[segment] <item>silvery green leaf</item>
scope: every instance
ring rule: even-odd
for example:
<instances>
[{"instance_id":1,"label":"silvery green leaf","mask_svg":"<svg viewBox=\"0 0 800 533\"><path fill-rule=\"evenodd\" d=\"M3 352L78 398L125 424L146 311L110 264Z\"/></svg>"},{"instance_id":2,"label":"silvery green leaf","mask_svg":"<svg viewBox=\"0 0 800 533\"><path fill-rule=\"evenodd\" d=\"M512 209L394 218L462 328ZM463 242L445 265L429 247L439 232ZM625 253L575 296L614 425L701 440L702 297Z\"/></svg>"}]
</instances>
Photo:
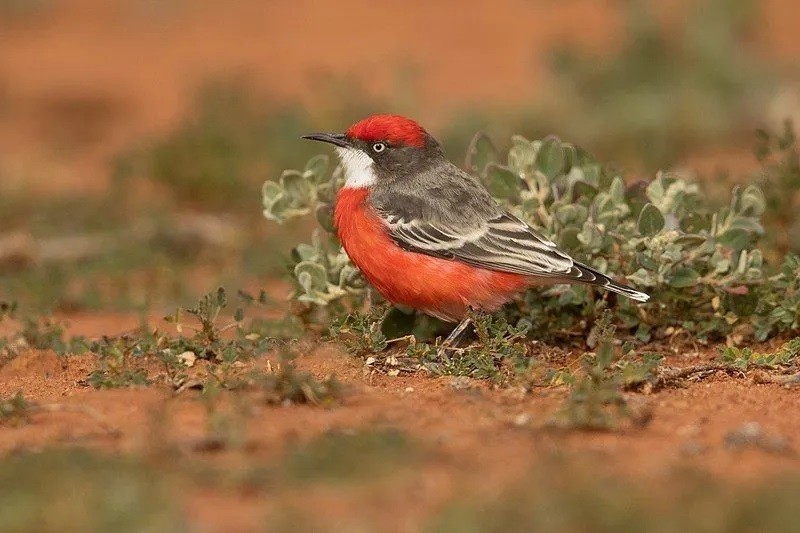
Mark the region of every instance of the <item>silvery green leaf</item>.
<instances>
[{"instance_id":1,"label":"silvery green leaf","mask_svg":"<svg viewBox=\"0 0 800 533\"><path fill-rule=\"evenodd\" d=\"M489 163L485 169L484 184L492 196L499 199L511 200L515 200L519 198L520 189L524 184L519 175L507 167L502 166L496 163Z\"/></svg>"},{"instance_id":2,"label":"silvery green leaf","mask_svg":"<svg viewBox=\"0 0 800 533\"><path fill-rule=\"evenodd\" d=\"M638 264L643 268L650 271L658 271L658 263L651 257L641 252L636 254Z\"/></svg>"},{"instance_id":3,"label":"silvery green leaf","mask_svg":"<svg viewBox=\"0 0 800 533\"><path fill-rule=\"evenodd\" d=\"M558 304L562 306L571 304L580 303L580 299L578 295L575 290L571 286L559 295Z\"/></svg>"},{"instance_id":4,"label":"silvery green leaf","mask_svg":"<svg viewBox=\"0 0 800 533\"><path fill-rule=\"evenodd\" d=\"M293 255L297 258L297 262L308 261L317 261L319 257L319 252L314 246L304 243L300 243L295 247L293 251Z\"/></svg>"},{"instance_id":5,"label":"silvery green leaf","mask_svg":"<svg viewBox=\"0 0 800 533\"><path fill-rule=\"evenodd\" d=\"M695 270L689 267L680 267L674 271L667 281L669 285L675 288L686 288L696 285L701 275Z\"/></svg>"},{"instance_id":6,"label":"silvery green leaf","mask_svg":"<svg viewBox=\"0 0 800 533\"><path fill-rule=\"evenodd\" d=\"M499 153L489 137L484 132L479 132L473 138L467 150L466 161L466 166L467 170L478 175L483 175L489 163L496 163L499 159Z\"/></svg>"},{"instance_id":7,"label":"silvery green leaf","mask_svg":"<svg viewBox=\"0 0 800 533\"><path fill-rule=\"evenodd\" d=\"M706 242L706 238L701 235L684 234L679 236L675 239L675 243L681 246L686 247L697 247Z\"/></svg>"},{"instance_id":8,"label":"silvery green leaf","mask_svg":"<svg viewBox=\"0 0 800 533\"><path fill-rule=\"evenodd\" d=\"M586 183L594 187L595 188L599 188L600 184L600 176L602 172L602 168L600 164L594 163L592 164L586 164L581 167L583 172Z\"/></svg>"},{"instance_id":9,"label":"silvery green leaf","mask_svg":"<svg viewBox=\"0 0 800 533\"><path fill-rule=\"evenodd\" d=\"M638 233L644 236L653 236L660 232L665 227L665 218L658 208L653 203L647 203L641 210L637 225Z\"/></svg>"},{"instance_id":10,"label":"silvery green leaf","mask_svg":"<svg viewBox=\"0 0 800 533\"><path fill-rule=\"evenodd\" d=\"M742 250L740 253L739 258L736 269L739 274L744 274L746 270L748 265L747 260L748 255L746 250Z\"/></svg>"},{"instance_id":11,"label":"silvery green leaf","mask_svg":"<svg viewBox=\"0 0 800 533\"><path fill-rule=\"evenodd\" d=\"M572 166L566 176L568 184L572 185L578 182L585 181L585 174L582 168L578 166Z\"/></svg>"},{"instance_id":12,"label":"silvery green leaf","mask_svg":"<svg viewBox=\"0 0 800 533\"><path fill-rule=\"evenodd\" d=\"M578 204L568 204L559 206L555 210L555 215L558 221L564 226L569 226L569 225L581 227L588 217L588 210L585 206Z\"/></svg>"},{"instance_id":13,"label":"silvery green leaf","mask_svg":"<svg viewBox=\"0 0 800 533\"><path fill-rule=\"evenodd\" d=\"M580 240L577 238L580 231L579 227L570 226L562 229L559 235L559 244L567 250L574 250L579 248L581 244Z\"/></svg>"},{"instance_id":14,"label":"silvery green leaf","mask_svg":"<svg viewBox=\"0 0 800 533\"><path fill-rule=\"evenodd\" d=\"M656 285L656 280L654 275L646 270L641 268L631 274L627 275L627 280L632 284L636 286L646 287L650 287Z\"/></svg>"},{"instance_id":15,"label":"silvery green leaf","mask_svg":"<svg viewBox=\"0 0 800 533\"><path fill-rule=\"evenodd\" d=\"M262 210L262 213L265 218L274 222L281 224L285 221L285 219L280 212L276 212L271 206L270 208Z\"/></svg>"},{"instance_id":16,"label":"silvery green leaf","mask_svg":"<svg viewBox=\"0 0 800 533\"><path fill-rule=\"evenodd\" d=\"M309 294L311 293L305 293L297 296L297 300L300 302L311 304L319 306L324 306L328 305L328 300L317 293Z\"/></svg>"},{"instance_id":17,"label":"silvery green leaf","mask_svg":"<svg viewBox=\"0 0 800 533\"><path fill-rule=\"evenodd\" d=\"M324 179L329 167L329 159L327 155L316 155L309 160L306 165L303 173L306 178L310 179L315 183L321 183Z\"/></svg>"},{"instance_id":18,"label":"silvery green leaf","mask_svg":"<svg viewBox=\"0 0 800 533\"><path fill-rule=\"evenodd\" d=\"M598 188L588 182L582 181L575 183L573 187L573 197L577 200L583 197L591 201L595 198L598 192Z\"/></svg>"},{"instance_id":19,"label":"silvery green leaf","mask_svg":"<svg viewBox=\"0 0 800 533\"><path fill-rule=\"evenodd\" d=\"M285 192L281 185L273 181L266 181L262 187L262 198L265 205L270 205L280 196Z\"/></svg>"},{"instance_id":20,"label":"silvery green leaf","mask_svg":"<svg viewBox=\"0 0 800 533\"><path fill-rule=\"evenodd\" d=\"M751 234L760 235L764 233L764 228L756 219L740 217L736 217L730 224L729 229L740 229Z\"/></svg>"},{"instance_id":21,"label":"silvery green leaf","mask_svg":"<svg viewBox=\"0 0 800 533\"><path fill-rule=\"evenodd\" d=\"M761 250L756 249L750 251L749 255L750 259L750 265L755 268L762 268L764 263L764 258Z\"/></svg>"},{"instance_id":22,"label":"silvery green leaf","mask_svg":"<svg viewBox=\"0 0 800 533\"><path fill-rule=\"evenodd\" d=\"M750 234L745 230L737 228L733 228L726 231L721 235L717 239L720 244L728 248L736 250L740 250L746 247L750 242Z\"/></svg>"},{"instance_id":23,"label":"silvery green leaf","mask_svg":"<svg viewBox=\"0 0 800 533\"><path fill-rule=\"evenodd\" d=\"M279 185L273 182L266 182L262 188L262 202L264 208L262 212L267 219L278 223L282 223L291 216L288 212L290 202L286 196L285 190Z\"/></svg>"},{"instance_id":24,"label":"silvery green leaf","mask_svg":"<svg viewBox=\"0 0 800 533\"><path fill-rule=\"evenodd\" d=\"M340 272L338 283L339 287L353 286L354 284L363 285L360 271L351 265L349 264L344 265Z\"/></svg>"},{"instance_id":25,"label":"silvery green leaf","mask_svg":"<svg viewBox=\"0 0 800 533\"><path fill-rule=\"evenodd\" d=\"M749 185L743 192L741 196L741 214L746 216L759 217L763 214L766 208L766 199L762 190L758 187L754 185Z\"/></svg>"},{"instance_id":26,"label":"silvery green leaf","mask_svg":"<svg viewBox=\"0 0 800 533\"><path fill-rule=\"evenodd\" d=\"M594 224L587 221L580 232L578 233L577 238L582 245L588 250L595 251L602 246L602 235Z\"/></svg>"},{"instance_id":27,"label":"silvery green leaf","mask_svg":"<svg viewBox=\"0 0 800 533\"><path fill-rule=\"evenodd\" d=\"M663 181L662 176L659 174L656 179L651 182L646 189L646 193L649 200L654 204L659 205L662 201L666 192Z\"/></svg>"},{"instance_id":28,"label":"silvery green leaf","mask_svg":"<svg viewBox=\"0 0 800 533\"><path fill-rule=\"evenodd\" d=\"M763 280L764 276L763 271L759 268L751 267L746 270L745 277L746 281L751 282L755 282Z\"/></svg>"},{"instance_id":29,"label":"silvery green leaf","mask_svg":"<svg viewBox=\"0 0 800 533\"><path fill-rule=\"evenodd\" d=\"M622 178L617 175L612 182L611 186L609 189L609 194L611 198L615 204L623 204L625 201L625 186L624 182Z\"/></svg>"},{"instance_id":30,"label":"silvery green leaf","mask_svg":"<svg viewBox=\"0 0 800 533\"><path fill-rule=\"evenodd\" d=\"M294 206L306 204L311 200L311 195L312 187L310 181L300 172L293 170L285 170L280 177L280 182L286 192L286 195Z\"/></svg>"},{"instance_id":31,"label":"silvery green leaf","mask_svg":"<svg viewBox=\"0 0 800 533\"><path fill-rule=\"evenodd\" d=\"M534 193L541 196L543 200L550 196L550 179L542 171L537 170L532 173L533 174L528 176L527 184Z\"/></svg>"},{"instance_id":32,"label":"silvery green leaf","mask_svg":"<svg viewBox=\"0 0 800 533\"><path fill-rule=\"evenodd\" d=\"M334 216L332 207L328 204L321 204L317 206L315 214L318 222L322 228L331 233L335 232Z\"/></svg>"},{"instance_id":33,"label":"silvery green leaf","mask_svg":"<svg viewBox=\"0 0 800 533\"><path fill-rule=\"evenodd\" d=\"M569 172L579 164L579 156L576 147L570 144L566 143L562 143L562 147L564 151L564 167L561 173Z\"/></svg>"},{"instance_id":34,"label":"silvery green leaf","mask_svg":"<svg viewBox=\"0 0 800 533\"><path fill-rule=\"evenodd\" d=\"M322 292L326 291L328 284L327 272L321 264L310 261L302 261L295 266L294 271L295 276L302 287L308 292L315 291Z\"/></svg>"},{"instance_id":35,"label":"silvery green leaf","mask_svg":"<svg viewBox=\"0 0 800 533\"><path fill-rule=\"evenodd\" d=\"M555 137L548 137L543 143L537 156L536 163L538 169L544 174L551 179L561 174L564 169L565 163L565 152L559 139Z\"/></svg>"},{"instance_id":36,"label":"silvery green leaf","mask_svg":"<svg viewBox=\"0 0 800 533\"><path fill-rule=\"evenodd\" d=\"M335 199L335 190L334 185L331 181L327 181L317 185L316 190L316 194L318 201L329 204L333 203Z\"/></svg>"},{"instance_id":37,"label":"silvery green leaf","mask_svg":"<svg viewBox=\"0 0 800 533\"><path fill-rule=\"evenodd\" d=\"M519 136L515 136L512 140L513 144L508 155L508 166L515 171L521 174L526 174L535 164L537 152L531 142Z\"/></svg>"},{"instance_id":38,"label":"silvery green leaf","mask_svg":"<svg viewBox=\"0 0 800 533\"><path fill-rule=\"evenodd\" d=\"M608 273L608 262L606 258L602 257L596 257L592 262L592 267L602 273Z\"/></svg>"}]
</instances>

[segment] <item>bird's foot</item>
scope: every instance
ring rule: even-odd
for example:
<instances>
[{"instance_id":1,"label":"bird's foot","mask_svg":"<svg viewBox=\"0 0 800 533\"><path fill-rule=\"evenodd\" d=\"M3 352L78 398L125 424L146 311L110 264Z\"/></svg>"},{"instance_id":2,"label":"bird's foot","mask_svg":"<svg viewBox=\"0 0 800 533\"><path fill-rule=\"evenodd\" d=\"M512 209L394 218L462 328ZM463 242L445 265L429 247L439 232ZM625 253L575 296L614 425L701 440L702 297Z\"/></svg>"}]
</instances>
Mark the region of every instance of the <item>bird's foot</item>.
<instances>
[{"instance_id":1,"label":"bird's foot","mask_svg":"<svg viewBox=\"0 0 800 533\"><path fill-rule=\"evenodd\" d=\"M473 321L471 316L467 316L457 325L439 347L437 351L437 357L441 358L445 356L447 351L456 348L459 342Z\"/></svg>"}]
</instances>

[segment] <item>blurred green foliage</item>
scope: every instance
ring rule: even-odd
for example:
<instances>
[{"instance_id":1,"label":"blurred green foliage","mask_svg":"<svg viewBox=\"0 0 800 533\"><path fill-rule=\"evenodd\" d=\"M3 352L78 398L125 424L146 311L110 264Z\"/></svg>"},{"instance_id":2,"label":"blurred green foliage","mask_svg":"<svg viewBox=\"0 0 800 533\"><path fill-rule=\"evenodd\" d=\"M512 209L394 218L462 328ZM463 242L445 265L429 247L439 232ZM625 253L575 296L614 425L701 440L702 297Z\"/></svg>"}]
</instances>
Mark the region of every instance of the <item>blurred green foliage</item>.
<instances>
[{"instance_id":1,"label":"blurred green foliage","mask_svg":"<svg viewBox=\"0 0 800 533\"><path fill-rule=\"evenodd\" d=\"M798 151L797 139L792 121L786 121L782 132L774 132L764 129L757 130L757 142L755 146L755 154L761 165L761 171L754 177L766 193L768 207L765 217L766 221L773 230L767 233L767 240L780 254L789 251L800 254L800 155Z\"/></svg>"},{"instance_id":2,"label":"blurred green foliage","mask_svg":"<svg viewBox=\"0 0 800 533\"><path fill-rule=\"evenodd\" d=\"M505 138L515 132L534 139L553 133L571 139L607 160L619 161L638 170L653 172L679 163L681 158L744 140L762 121L767 102L775 94L780 76L791 76L760 58L750 37L759 22L760 6L755 0L702 0L680 4L681 17L664 17L663 9L650 0L627 0L620 3L625 20L618 44L601 53L583 49L577 50L569 40L550 51L550 83L543 85L542 94L528 103L511 108L489 103L484 106L464 108L442 127L441 141L447 153L453 156L459 153L474 131L486 130L496 138Z\"/></svg>"},{"instance_id":3,"label":"blurred green foliage","mask_svg":"<svg viewBox=\"0 0 800 533\"><path fill-rule=\"evenodd\" d=\"M713 143L717 145L747 132L755 122L775 83L772 75L747 44L747 36L758 20L758 4L751 0L702 0L682 6L687 12L680 27L671 28L659 21L650 0L630 0L628 4L627 25L618 51L608 58L601 58L563 49L553 54L553 69L558 97L556 112L549 111L545 116L551 130L579 141L596 152L630 161L642 162L647 169L665 168L683 155Z\"/></svg>"},{"instance_id":4,"label":"blurred green foliage","mask_svg":"<svg viewBox=\"0 0 800 533\"><path fill-rule=\"evenodd\" d=\"M382 106L367 97L358 85L346 79L324 78L319 81L319 93L324 96L320 109L312 113L306 105L284 103L279 105L260 95L245 80L235 79L208 82L199 91L193 107L193 115L176 129L162 138L122 154L117 159L114 174L117 180L148 179L164 187L176 205L200 209L235 213L248 210L255 192L268 172L289 166L294 162L314 154L312 145L298 141L299 137L325 125L340 125L375 111Z\"/></svg>"},{"instance_id":5,"label":"blurred green foliage","mask_svg":"<svg viewBox=\"0 0 800 533\"><path fill-rule=\"evenodd\" d=\"M325 434L292 450L281 463L279 475L293 483L323 482L341 484L379 479L383 475L396 474L398 469L411 465L420 453L415 442L402 431L390 428L374 428L349 431L336 430Z\"/></svg>"},{"instance_id":6,"label":"blurred green foliage","mask_svg":"<svg viewBox=\"0 0 800 533\"><path fill-rule=\"evenodd\" d=\"M24 533L107 531L131 532L154 531L184 531L187 527L180 514L178 507L160 473L145 467L134 460L105 457L87 452L66 450L24 454L4 458L0 463L0 530Z\"/></svg>"},{"instance_id":7,"label":"blurred green foliage","mask_svg":"<svg viewBox=\"0 0 800 533\"><path fill-rule=\"evenodd\" d=\"M617 475L600 475L554 456L549 467L540 468L530 473L513 489L492 497L475 497L450 504L438 520L429 526L427 531L441 533L542 532L644 532L664 533L677 531L742 533L755 531L777 533L796 529L793 494L800 486L797 478L771 479L767 484L751 488L722 481L713 481L706 476L676 472L660 483L640 486Z\"/></svg>"},{"instance_id":8,"label":"blurred green foliage","mask_svg":"<svg viewBox=\"0 0 800 533\"><path fill-rule=\"evenodd\" d=\"M53 2L50 0L0 0L0 15L15 19L25 18L42 13L53 7ZM0 23L3 22L0 18Z\"/></svg>"}]
</instances>

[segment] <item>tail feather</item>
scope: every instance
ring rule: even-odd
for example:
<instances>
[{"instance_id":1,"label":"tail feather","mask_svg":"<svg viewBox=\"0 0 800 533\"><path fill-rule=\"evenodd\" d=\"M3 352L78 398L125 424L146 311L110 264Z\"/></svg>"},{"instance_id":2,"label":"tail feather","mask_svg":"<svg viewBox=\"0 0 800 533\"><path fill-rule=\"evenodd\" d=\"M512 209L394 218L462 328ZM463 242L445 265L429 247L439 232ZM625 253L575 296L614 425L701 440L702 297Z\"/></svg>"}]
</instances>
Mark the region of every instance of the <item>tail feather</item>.
<instances>
[{"instance_id":1,"label":"tail feather","mask_svg":"<svg viewBox=\"0 0 800 533\"><path fill-rule=\"evenodd\" d=\"M598 286L605 289L622 295L634 300L641 302L645 302L649 300L651 296L616 282L604 274L586 265L576 262L568 276L571 281L577 281L588 284Z\"/></svg>"}]
</instances>

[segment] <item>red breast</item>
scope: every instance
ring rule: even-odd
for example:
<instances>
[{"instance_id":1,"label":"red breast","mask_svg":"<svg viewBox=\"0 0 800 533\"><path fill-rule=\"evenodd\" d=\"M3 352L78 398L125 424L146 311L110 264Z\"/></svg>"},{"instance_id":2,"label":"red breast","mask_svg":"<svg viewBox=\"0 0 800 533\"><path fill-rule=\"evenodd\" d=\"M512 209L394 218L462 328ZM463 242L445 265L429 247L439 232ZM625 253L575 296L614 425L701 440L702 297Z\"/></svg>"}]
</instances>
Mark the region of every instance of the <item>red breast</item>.
<instances>
[{"instance_id":1,"label":"red breast","mask_svg":"<svg viewBox=\"0 0 800 533\"><path fill-rule=\"evenodd\" d=\"M499 272L478 268L453 260L443 259L404 250L390 237L384 224L369 204L369 188L343 188L338 195L335 210L335 222L339 238L347 254L371 284L389 301L417 309L445 320L456 321L464 317L469 306L491 312L496 310L530 284L528 278L518 274Z\"/></svg>"}]
</instances>

